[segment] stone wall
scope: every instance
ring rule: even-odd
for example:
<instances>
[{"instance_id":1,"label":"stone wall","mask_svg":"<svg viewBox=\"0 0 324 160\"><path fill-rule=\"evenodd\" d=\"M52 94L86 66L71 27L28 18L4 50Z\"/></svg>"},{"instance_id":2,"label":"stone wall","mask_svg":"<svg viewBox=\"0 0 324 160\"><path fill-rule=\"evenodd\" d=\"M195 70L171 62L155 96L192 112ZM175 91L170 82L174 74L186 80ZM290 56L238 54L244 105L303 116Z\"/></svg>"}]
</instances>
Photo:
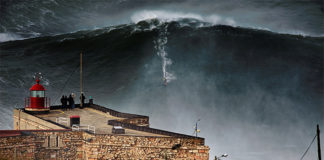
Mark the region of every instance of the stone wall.
<instances>
[{"instance_id":1,"label":"stone wall","mask_svg":"<svg viewBox=\"0 0 324 160\"><path fill-rule=\"evenodd\" d=\"M149 127L149 118L147 117L136 117L138 118L133 118L118 120L119 121L124 122L122 123L127 123L139 126L142 126Z\"/></svg>"},{"instance_id":2,"label":"stone wall","mask_svg":"<svg viewBox=\"0 0 324 160\"><path fill-rule=\"evenodd\" d=\"M35 141L33 136L27 136L17 136L0 138L0 159L10 160L15 159L26 159L26 160L30 159L34 159L34 155L35 147L34 141Z\"/></svg>"},{"instance_id":3,"label":"stone wall","mask_svg":"<svg viewBox=\"0 0 324 160\"><path fill-rule=\"evenodd\" d=\"M35 159L71 159L71 160L84 158L83 155L83 133L81 132L64 131L62 132L35 132L31 133L34 134L36 138L35 142L36 146Z\"/></svg>"},{"instance_id":4,"label":"stone wall","mask_svg":"<svg viewBox=\"0 0 324 160\"><path fill-rule=\"evenodd\" d=\"M16 136L0 137L0 159L12 160L13 159L25 160L32 159L83 159L83 132L61 131L21 131L23 132L21 136Z\"/></svg>"},{"instance_id":5,"label":"stone wall","mask_svg":"<svg viewBox=\"0 0 324 160\"><path fill-rule=\"evenodd\" d=\"M22 135L18 136L0 137L0 159L54 159L87 159L91 160L100 159L185 159L208 160L209 156L209 147L203 145L199 139L189 138L159 137L130 136L122 135L96 135L83 132L61 131L22 131Z\"/></svg>"},{"instance_id":6,"label":"stone wall","mask_svg":"<svg viewBox=\"0 0 324 160\"><path fill-rule=\"evenodd\" d=\"M86 156L90 159L119 159L123 158L128 159L185 159L208 160L209 158L209 147L207 146L201 145L201 141L199 139L185 138L163 137L156 137L134 136L126 136L104 135L96 135L96 136L89 138L87 142L85 142Z\"/></svg>"}]
</instances>

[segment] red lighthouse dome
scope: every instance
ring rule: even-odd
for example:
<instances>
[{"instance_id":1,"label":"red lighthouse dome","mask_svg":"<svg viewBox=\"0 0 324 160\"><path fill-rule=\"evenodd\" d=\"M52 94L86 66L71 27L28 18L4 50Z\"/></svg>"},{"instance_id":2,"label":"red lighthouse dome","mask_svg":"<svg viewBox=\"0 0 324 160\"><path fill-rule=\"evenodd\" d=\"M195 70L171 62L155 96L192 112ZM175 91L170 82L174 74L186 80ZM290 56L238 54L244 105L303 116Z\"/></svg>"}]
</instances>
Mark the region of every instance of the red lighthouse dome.
<instances>
[{"instance_id":1,"label":"red lighthouse dome","mask_svg":"<svg viewBox=\"0 0 324 160\"><path fill-rule=\"evenodd\" d=\"M40 81L37 77L36 83L30 89L30 97L26 98L25 103L25 110L30 111L49 111L49 100L46 96L45 98L45 89L42 85L38 84L40 83Z\"/></svg>"},{"instance_id":2,"label":"red lighthouse dome","mask_svg":"<svg viewBox=\"0 0 324 160\"><path fill-rule=\"evenodd\" d=\"M40 80L38 78L36 81L36 85L35 83L30 89L30 91L45 91L45 88L41 85L39 84Z\"/></svg>"}]
</instances>

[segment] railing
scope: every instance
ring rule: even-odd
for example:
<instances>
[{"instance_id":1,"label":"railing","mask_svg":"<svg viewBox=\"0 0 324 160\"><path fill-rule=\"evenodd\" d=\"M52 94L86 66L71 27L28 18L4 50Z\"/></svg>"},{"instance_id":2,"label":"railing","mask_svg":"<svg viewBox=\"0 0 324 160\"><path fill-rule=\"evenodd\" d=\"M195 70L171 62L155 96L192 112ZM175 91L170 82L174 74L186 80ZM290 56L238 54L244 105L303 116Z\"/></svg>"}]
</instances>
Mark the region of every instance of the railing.
<instances>
[{"instance_id":1,"label":"railing","mask_svg":"<svg viewBox=\"0 0 324 160\"><path fill-rule=\"evenodd\" d=\"M50 98L46 97L44 97L44 108L48 109L49 107L50 109ZM31 101L30 97L26 97L25 100L25 108L32 108L31 105Z\"/></svg>"},{"instance_id":2,"label":"railing","mask_svg":"<svg viewBox=\"0 0 324 160\"><path fill-rule=\"evenodd\" d=\"M68 127L68 118L63 117L59 117L57 118L56 119L56 123L63 124L61 123L65 123Z\"/></svg>"},{"instance_id":3,"label":"railing","mask_svg":"<svg viewBox=\"0 0 324 160\"><path fill-rule=\"evenodd\" d=\"M92 132L94 135L95 133L95 126L85 125L72 125L72 131L84 131L84 130Z\"/></svg>"},{"instance_id":4,"label":"railing","mask_svg":"<svg viewBox=\"0 0 324 160\"><path fill-rule=\"evenodd\" d=\"M62 109L62 105L54 105L50 106L50 109L53 110ZM80 104L75 104L75 108L80 108ZM88 107L88 103L84 103L84 106L87 107Z\"/></svg>"},{"instance_id":5,"label":"railing","mask_svg":"<svg viewBox=\"0 0 324 160\"><path fill-rule=\"evenodd\" d=\"M158 129L148 127L133 125L134 124L125 123L115 120L108 120L108 125L117 126L122 126L120 127L131 129L145 132L149 132L150 133L164 135L173 137L186 138L193 138L197 139L202 140L202 145L204 142L204 138L191 136L178 133L171 132Z\"/></svg>"},{"instance_id":6,"label":"railing","mask_svg":"<svg viewBox=\"0 0 324 160\"><path fill-rule=\"evenodd\" d=\"M90 103L89 108L91 108L107 113L107 112L111 115L116 117L127 118L149 118L148 116L140 115L132 114L128 113L124 113L113 110L105 107L93 104L91 104Z\"/></svg>"},{"instance_id":7,"label":"railing","mask_svg":"<svg viewBox=\"0 0 324 160\"><path fill-rule=\"evenodd\" d=\"M30 98L28 97L29 98L25 98L25 108L28 108L30 105Z\"/></svg>"}]
</instances>

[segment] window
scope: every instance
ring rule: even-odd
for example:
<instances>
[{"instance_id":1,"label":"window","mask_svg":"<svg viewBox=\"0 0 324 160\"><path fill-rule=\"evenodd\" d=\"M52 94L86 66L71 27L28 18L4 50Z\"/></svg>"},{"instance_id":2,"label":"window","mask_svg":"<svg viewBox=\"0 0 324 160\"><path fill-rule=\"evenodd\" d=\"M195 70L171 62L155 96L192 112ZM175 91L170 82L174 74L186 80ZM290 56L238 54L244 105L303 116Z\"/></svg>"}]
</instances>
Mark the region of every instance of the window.
<instances>
[{"instance_id":1,"label":"window","mask_svg":"<svg viewBox=\"0 0 324 160\"><path fill-rule=\"evenodd\" d=\"M45 91L31 91L31 97L45 97Z\"/></svg>"},{"instance_id":2,"label":"window","mask_svg":"<svg viewBox=\"0 0 324 160\"><path fill-rule=\"evenodd\" d=\"M43 142L43 147L45 147L49 149L57 149L59 147L63 147L63 143L62 139L57 135L53 134L51 135L46 137L44 143Z\"/></svg>"}]
</instances>

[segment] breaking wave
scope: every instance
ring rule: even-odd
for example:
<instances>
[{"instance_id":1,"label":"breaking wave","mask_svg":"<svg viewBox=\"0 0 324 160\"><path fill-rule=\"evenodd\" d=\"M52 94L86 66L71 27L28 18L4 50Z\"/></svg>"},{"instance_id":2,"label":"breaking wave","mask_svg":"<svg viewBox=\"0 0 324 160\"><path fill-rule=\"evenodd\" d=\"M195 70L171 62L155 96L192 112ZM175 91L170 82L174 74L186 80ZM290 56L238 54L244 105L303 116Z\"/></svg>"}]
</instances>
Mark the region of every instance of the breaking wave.
<instances>
[{"instance_id":1,"label":"breaking wave","mask_svg":"<svg viewBox=\"0 0 324 160\"><path fill-rule=\"evenodd\" d=\"M233 19L229 18L222 18L221 16L214 14L206 16L203 16L198 14L190 13L176 12L160 10L144 10L135 13L132 15L131 20L136 23L140 22L141 21L154 19L158 19L163 22L167 22L176 21L183 19L190 19L207 23L209 23L209 25L216 25L220 24L227 25L235 26L237 24L236 23Z\"/></svg>"},{"instance_id":2,"label":"breaking wave","mask_svg":"<svg viewBox=\"0 0 324 160\"><path fill-rule=\"evenodd\" d=\"M108 1L102 1L94 3L91 1L84 1L78 0L66 2L58 0L44 1L38 3L38 1L26 1L16 0L14 1L0 1L0 12L1 16L0 21L0 42L30 38L49 36L74 32L82 30L93 30L110 26L114 26L122 24L135 23L142 21L153 19L157 19L161 22L181 21L181 19L190 19L193 21L200 21L199 26L226 25L235 27L238 26L246 28L263 29L274 32L286 34L310 36L322 37L323 33L318 31L319 25L308 26L312 24L303 24L303 26L307 26L310 28L300 27L295 27L290 24L282 24L282 22L275 22L264 25L256 20L262 21L261 17L252 17L258 20L250 19L251 23L245 23L245 20L238 15L234 16L217 14L217 11L205 13L190 11L186 12L182 10L176 11L169 9L145 9L146 7L135 8L128 10L122 7L120 11L116 8L123 6L124 1L120 2ZM125 3L135 3L137 2L127 1ZM313 29L316 33L309 32ZM187 25L185 22L181 25ZM263 12L262 16L266 16Z\"/></svg>"},{"instance_id":3,"label":"breaking wave","mask_svg":"<svg viewBox=\"0 0 324 160\"><path fill-rule=\"evenodd\" d=\"M10 41L22 39L20 36L10 33L0 33L0 44L1 42Z\"/></svg>"}]
</instances>

